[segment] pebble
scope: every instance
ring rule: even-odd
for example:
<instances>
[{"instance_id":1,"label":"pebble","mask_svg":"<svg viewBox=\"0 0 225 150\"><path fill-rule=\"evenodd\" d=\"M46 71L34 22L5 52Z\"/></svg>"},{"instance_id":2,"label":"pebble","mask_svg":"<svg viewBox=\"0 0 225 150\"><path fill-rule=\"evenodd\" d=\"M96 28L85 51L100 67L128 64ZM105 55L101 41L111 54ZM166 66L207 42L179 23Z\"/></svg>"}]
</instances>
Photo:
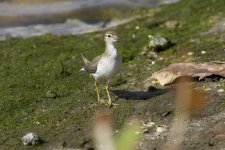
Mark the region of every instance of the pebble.
<instances>
[{"instance_id":1,"label":"pebble","mask_svg":"<svg viewBox=\"0 0 225 150\"><path fill-rule=\"evenodd\" d=\"M164 37L158 37L154 39L149 42L149 48L154 50L155 51L161 51L166 49L170 47L171 46L171 42L166 38Z\"/></svg>"},{"instance_id":2,"label":"pebble","mask_svg":"<svg viewBox=\"0 0 225 150\"><path fill-rule=\"evenodd\" d=\"M29 132L31 133L28 133L21 138L23 139L21 139L24 145L37 145L41 143L41 140L39 136L35 133Z\"/></svg>"},{"instance_id":3,"label":"pebble","mask_svg":"<svg viewBox=\"0 0 225 150\"><path fill-rule=\"evenodd\" d=\"M156 131L158 134L164 132L168 130L168 126L162 125L163 126L158 126L156 129Z\"/></svg>"},{"instance_id":4,"label":"pebble","mask_svg":"<svg viewBox=\"0 0 225 150\"><path fill-rule=\"evenodd\" d=\"M217 92L220 93L224 92L224 89L218 89Z\"/></svg>"},{"instance_id":5,"label":"pebble","mask_svg":"<svg viewBox=\"0 0 225 150\"><path fill-rule=\"evenodd\" d=\"M206 54L206 51L201 51L201 54Z\"/></svg>"},{"instance_id":6,"label":"pebble","mask_svg":"<svg viewBox=\"0 0 225 150\"><path fill-rule=\"evenodd\" d=\"M147 127L151 127L155 126L155 122L148 122L150 123L146 124Z\"/></svg>"},{"instance_id":7,"label":"pebble","mask_svg":"<svg viewBox=\"0 0 225 150\"><path fill-rule=\"evenodd\" d=\"M140 26L136 26L135 29L138 30L140 29Z\"/></svg>"},{"instance_id":8,"label":"pebble","mask_svg":"<svg viewBox=\"0 0 225 150\"><path fill-rule=\"evenodd\" d=\"M191 56L195 53L191 52L188 52L187 56L188 55Z\"/></svg>"}]
</instances>

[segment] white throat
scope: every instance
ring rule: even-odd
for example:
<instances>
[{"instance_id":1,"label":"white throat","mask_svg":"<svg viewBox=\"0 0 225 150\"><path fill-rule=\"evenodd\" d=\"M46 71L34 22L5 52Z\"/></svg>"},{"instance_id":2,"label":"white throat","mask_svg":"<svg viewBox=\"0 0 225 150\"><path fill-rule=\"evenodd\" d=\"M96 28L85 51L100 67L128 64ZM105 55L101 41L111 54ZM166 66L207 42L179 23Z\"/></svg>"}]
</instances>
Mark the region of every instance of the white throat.
<instances>
[{"instance_id":1,"label":"white throat","mask_svg":"<svg viewBox=\"0 0 225 150\"><path fill-rule=\"evenodd\" d=\"M106 42L106 50L107 54L113 56L117 56L117 50L113 43L109 42Z\"/></svg>"}]
</instances>

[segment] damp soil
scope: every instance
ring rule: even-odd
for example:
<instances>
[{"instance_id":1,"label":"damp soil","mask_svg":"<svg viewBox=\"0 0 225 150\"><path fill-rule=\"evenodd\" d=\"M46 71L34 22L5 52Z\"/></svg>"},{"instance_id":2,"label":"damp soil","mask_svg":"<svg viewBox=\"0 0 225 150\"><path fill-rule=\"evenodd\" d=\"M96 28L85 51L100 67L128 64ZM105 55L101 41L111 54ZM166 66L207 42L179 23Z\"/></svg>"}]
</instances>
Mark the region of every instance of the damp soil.
<instances>
[{"instance_id":1,"label":"damp soil","mask_svg":"<svg viewBox=\"0 0 225 150\"><path fill-rule=\"evenodd\" d=\"M158 125L163 125L169 127L174 115L174 106L173 85L162 87L150 78L152 73L165 67L174 62L195 62L218 61L225 61L224 52L225 47L223 30L215 30L218 32L208 32L215 28L224 19L225 3L223 0L195 1L184 0L175 4L165 5L155 8L135 11L141 17L129 23L114 28L123 40L117 46L123 58L123 64L121 72L111 83L111 92L113 100L120 105L108 109L105 105L96 103L96 97L94 87L94 81L89 75L79 71L83 64L79 53L84 52L90 59L104 51L103 32L98 32L74 36L69 35L67 36L58 35L54 36L48 34L42 36L25 39L13 39L0 42L0 131L0 149L53 149L65 147L70 148L94 147L91 131L94 116L95 112L101 109L107 109L113 114L114 126L114 131L118 131L126 125L127 121L133 118L137 118L146 122L151 121ZM196 86L203 88L207 95L208 99L207 104L203 111L191 118L182 148L187 150L200 149L221 149L225 147L225 141L218 138L217 130L224 127L225 112L224 108L225 104L224 93L221 89L225 89L225 80L221 78L214 79L210 78L196 83ZM151 57L148 55L140 55L149 44L150 38L162 36L171 40L175 44L163 51L157 53L157 57ZM165 133L161 136L155 135L155 129L153 129L143 135L142 144L137 148L142 150L147 149L160 149L162 145L166 140L167 134ZM45 142L38 146L23 146L20 139L26 132L36 132ZM179 26L172 29L166 26L167 22L173 20L179 21ZM101 83L101 91L102 98L106 98L104 87L104 83Z\"/></svg>"}]
</instances>

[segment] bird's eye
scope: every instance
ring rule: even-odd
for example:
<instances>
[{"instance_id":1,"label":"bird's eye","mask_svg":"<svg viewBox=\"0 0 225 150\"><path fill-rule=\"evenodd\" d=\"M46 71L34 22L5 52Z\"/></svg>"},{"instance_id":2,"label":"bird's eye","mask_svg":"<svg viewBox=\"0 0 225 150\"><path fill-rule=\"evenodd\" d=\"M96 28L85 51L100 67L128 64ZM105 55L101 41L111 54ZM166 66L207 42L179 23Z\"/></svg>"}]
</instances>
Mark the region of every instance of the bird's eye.
<instances>
[{"instance_id":1,"label":"bird's eye","mask_svg":"<svg viewBox=\"0 0 225 150\"><path fill-rule=\"evenodd\" d=\"M111 37L111 35L108 35L108 37Z\"/></svg>"}]
</instances>

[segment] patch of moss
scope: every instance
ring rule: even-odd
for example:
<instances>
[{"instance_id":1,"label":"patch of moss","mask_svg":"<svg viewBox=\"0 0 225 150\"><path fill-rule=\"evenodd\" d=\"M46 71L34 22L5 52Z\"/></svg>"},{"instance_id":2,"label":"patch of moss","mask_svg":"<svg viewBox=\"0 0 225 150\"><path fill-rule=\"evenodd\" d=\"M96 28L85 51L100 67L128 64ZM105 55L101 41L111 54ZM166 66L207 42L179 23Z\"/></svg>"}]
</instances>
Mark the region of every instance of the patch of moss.
<instances>
[{"instance_id":1,"label":"patch of moss","mask_svg":"<svg viewBox=\"0 0 225 150\"><path fill-rule=\"evenodd\" d=\"M41 146L35 147L35 149L42 149L48 147L54 147L61 146L65 140L67 145L75 148L80 147L83 140L90 139L91 121L96 110L105 108L105 106L96 104L96 97L94 87L93 80L89 75L79 71L83 64L80 57L80 52L85 52L88 58L92 58L104 51L104 46L102 32L97 32L88 34L76 36L55 36L47 35L21 40L17 39L0 42L0 114L0 145L4 145L3 149L23 149L20 139L24 133L31 131L37 133L47 142ZM128 90L147 90L143 88L143 81L149 77L153 72L162 68L173 62L186 61L195 61L199 62L215 60L224 61L223 53L225 45L223 41L219 39L214 35L202 34L210 29L215 22L210 22L210 18L220 15L225 12L225 1L221 0L210 0L206 1L198 0L192 1L184 0L174 4L168 5L164 5L158 8L145 9L137 11L141 18L116 28L119 36L123 38L124 42L118 44L118 48L123 57L123 69L121 75L131 73L124 79L119 76L114 80L119 82L113 84L113 89ZM168 104L168 95L164 94L159 96L154 96L146 100L128 100L120 98L115 102L121 104L111 109L115 119L115 128L122 128L126 120L133 116L138 117L148 117L148 114L153 114L162 109L161 104ZM144 46L148 45L149 39L148 35L156 36L159 35L169 38L175 45L167 50L159 53L159 56L165 58L161 60L156 59L156 65L150 65L146 64L147 58L140 59L140 54ZM172 30L165 27L164 23L170 20L178 20L181 25L177 28ZM46 92L53 89L57 89L62 92L63 96L55 97L54 99L46 97ZM193 56L186 55L190 51L194 52ZM101 94L105 97L105 91L101 90ZM205 55L200 54L202 50L206 51ZM64 67L62 75L62 62ZM64 75L66 71L70 75ZM115 94L112 99L116 99ZM154 11L154 15L150 14ZM139 30L136 26L140 26Z\"/></svg>"}]
</instances>

